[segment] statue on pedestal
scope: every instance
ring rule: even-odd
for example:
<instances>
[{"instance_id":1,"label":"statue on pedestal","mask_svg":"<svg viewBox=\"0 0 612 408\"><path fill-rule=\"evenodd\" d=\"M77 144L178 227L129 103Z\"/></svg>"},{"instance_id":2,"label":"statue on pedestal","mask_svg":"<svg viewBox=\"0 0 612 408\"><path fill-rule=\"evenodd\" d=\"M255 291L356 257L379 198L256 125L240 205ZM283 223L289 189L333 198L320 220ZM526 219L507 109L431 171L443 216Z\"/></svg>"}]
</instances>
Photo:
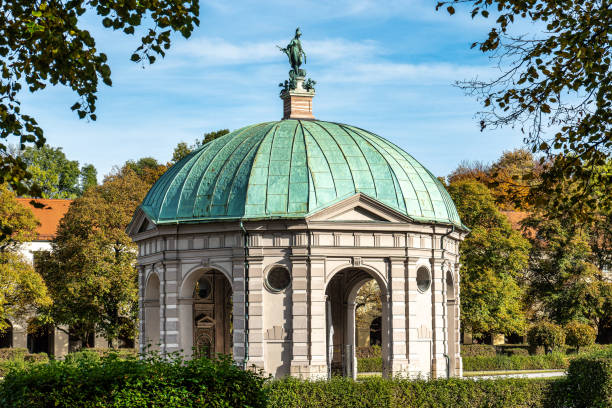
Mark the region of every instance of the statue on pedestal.
<instances>
[{"instance_id":1,"label":"statue on pedestal","mask_svg":"<svg viewBox=\"0 0 612 408\"><path fill-rule=\"evenodd\" d=\"M288 56L291 67L292 68L289 72L289 80L286 80L278 86L283 87L283 91L294 90L299 84L301 89L302 82L305 86L304 89L308 91L314 90L315 81L309 79L304 82L306 71L300 68L301 65L306 63L306 54L303 49L301 43L300 38L302 34L299 27L295 30L295 36L285 48L278 46L279 49Z\"/></svg>"}]
</instances>

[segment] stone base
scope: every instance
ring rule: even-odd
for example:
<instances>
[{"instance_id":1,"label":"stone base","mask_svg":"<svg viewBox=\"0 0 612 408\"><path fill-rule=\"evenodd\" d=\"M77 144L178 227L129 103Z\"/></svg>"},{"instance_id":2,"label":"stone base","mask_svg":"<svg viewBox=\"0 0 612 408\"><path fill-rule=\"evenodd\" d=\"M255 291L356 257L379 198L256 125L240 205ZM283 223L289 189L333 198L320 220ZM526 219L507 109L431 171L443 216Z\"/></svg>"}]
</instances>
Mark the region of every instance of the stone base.
<instances>
[{"instance_id":1,"label":"stone base","mask_svg":"<svg viewBox=\"0 0 612 408\"><path fill-rule=\"evenodd\" d=\"M296 362L291 364L290 371L290 375L293 377L312 380L323 379L327 379L328 375L328 370L327 365L310 365L306 363L301 364Z\"/></svg>"}]
</instances>

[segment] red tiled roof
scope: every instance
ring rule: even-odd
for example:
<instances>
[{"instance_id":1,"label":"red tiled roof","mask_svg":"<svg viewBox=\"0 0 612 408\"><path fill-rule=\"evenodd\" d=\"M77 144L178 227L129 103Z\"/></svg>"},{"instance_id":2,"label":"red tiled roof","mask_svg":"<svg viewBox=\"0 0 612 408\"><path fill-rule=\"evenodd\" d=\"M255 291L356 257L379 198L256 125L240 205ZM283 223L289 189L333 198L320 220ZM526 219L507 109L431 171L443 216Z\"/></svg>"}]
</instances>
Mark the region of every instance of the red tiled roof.
<instances>
[{"instance_id":1,"label":"red tiled roof","mask_svg":"<svg viewBox=\"0 0 612 408\"><path fill-rule=\"evenodd\" d=\"M49 241L55 238L60 221L66 213L73 200L65 199L43 199L21 198L17 198L18 202L25 207L29 208L37 219L40 224L37 228L38 240L45 241ZM31 204L32 200L44 206L42 208L38 208Z\"/></svg>"}]
</instances>

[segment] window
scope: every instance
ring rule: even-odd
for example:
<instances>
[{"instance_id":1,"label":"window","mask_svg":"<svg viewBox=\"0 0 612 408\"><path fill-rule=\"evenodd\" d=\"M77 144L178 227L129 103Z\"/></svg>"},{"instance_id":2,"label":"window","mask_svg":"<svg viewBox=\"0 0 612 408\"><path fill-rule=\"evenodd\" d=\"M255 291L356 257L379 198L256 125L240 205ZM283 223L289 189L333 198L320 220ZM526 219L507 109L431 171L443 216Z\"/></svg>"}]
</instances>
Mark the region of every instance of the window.
<instances>
[{"instance_id":1,"label":"window","mask_svg":"<svg viewBox=\"0 0 612 408\"><path fill-rule=\"evenodd\" d=\"M282 267L274 267L267 273L266 280L266 285L269 290L273 292L279 292L284 290L290 285L291 279L289 272L286 268Z\"/></svg>"},{"instance_id":2,"label":"window","mask_svg":"<svg viewBox=\"0 0 612 408\"><path fill-rule=\"evenodd\" d=\"M212 289L212 288L211 284L209 280L205 278L201 278L197 281L195 289L195 297L202 299L204 299L208 298L211 293Z\"/></svg>"},{"instance_id":3,"label":"window","mask_svg":"<svg viewBox=\"0 0 612 408\"><path fill-rule=\"evenodd\" d=\"M431 284L431 277L428 268L424 267L420 267L417 271L417 286L419 291L424 292L428 290Z\"/></svg>"}]
</instances>

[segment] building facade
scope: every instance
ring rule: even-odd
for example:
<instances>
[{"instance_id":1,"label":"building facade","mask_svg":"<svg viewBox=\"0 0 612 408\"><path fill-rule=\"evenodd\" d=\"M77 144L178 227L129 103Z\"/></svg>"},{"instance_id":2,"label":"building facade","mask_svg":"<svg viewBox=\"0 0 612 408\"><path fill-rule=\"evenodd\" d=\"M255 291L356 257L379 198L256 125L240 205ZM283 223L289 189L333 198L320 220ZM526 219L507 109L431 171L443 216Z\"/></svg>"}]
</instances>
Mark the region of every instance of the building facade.
<instances>
[{"instance_id":1,"label":"building facade","mask_svg":"<svg viewBox=\"0 0 612 408\"><path fill-rule=\"evenodd\" d=\"M307 378L325 378L335 373L355 377L357 373L356 355L355 298L361 285L374 278L381 291L382 313L380 324L384 375L445 377L461 375L459 316L459 244L467 232L451 199L440 181L406 152L377 135L353 126L316 120L312 113L313 83L304 80L305 71L299 68L298 49L288 53L293 68L282 92L283 120L244 127L204 145L174 165L156 182L136 212L127 231L138 245L141 352L153 347L164 353L179 352L189 357L197 355L231 354L236 363L248 367L253 365L276 377L291 375ZM291 44L299 43L299 30Z\"/></svg>"},{"instance_id":2,"label":"building facade","mask_svg":"<svg viewBox=\"0 0 612 408\"><path fill-rule=\"evenodd\" d=\"M69 337L66 329L51 326L38 328L33 330L30 324L36 313L32 312L21 316L8 322L10 327L0 334L0 348L27 348L30 353L39 353L43 352L58 357L63 357L69 350ZM36 199L37 207L32 204L33 198L18 198L17 201L23 206L31 210L39 224L36 230L36 240L22 243L19 248L19 254L36 268L36 259L39 254L52 251L51 241L55 238L60 221L68 210L72 200L58 199Z\"/></svg>"}]
</instances>

